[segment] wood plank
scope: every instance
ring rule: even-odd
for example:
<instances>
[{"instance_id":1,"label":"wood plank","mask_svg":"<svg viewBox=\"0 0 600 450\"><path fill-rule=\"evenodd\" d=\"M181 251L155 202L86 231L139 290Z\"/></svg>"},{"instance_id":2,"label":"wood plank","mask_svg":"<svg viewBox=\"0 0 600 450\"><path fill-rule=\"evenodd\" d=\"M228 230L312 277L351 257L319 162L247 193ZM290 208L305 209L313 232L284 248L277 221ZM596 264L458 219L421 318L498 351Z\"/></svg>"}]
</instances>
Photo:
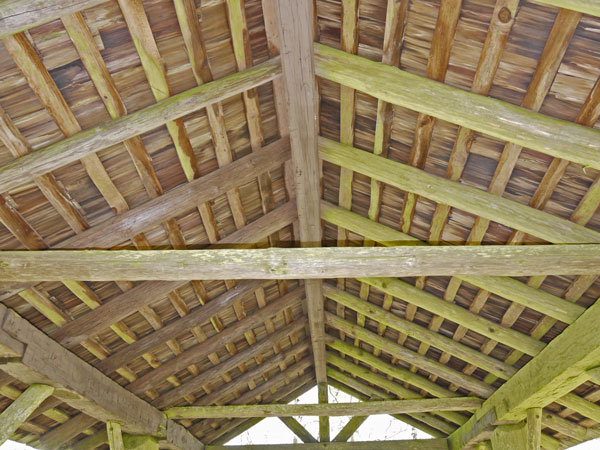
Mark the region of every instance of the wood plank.
<instances>
[{"instance_id":1,"label":"wood plank","mask_svg":"<svg viewBox=\"0 0 600 450\"><path fill-rule=\"evenodd\" d=\"M146 280L159 280L179 282L197 278L205 280L222 279L323 279L340 278L435 276L458 275L474 285L487 287L520 303L546 313L567 323L572 323L580 316L584 308L503 277L471 277L471 275L502 275L506 276L596 274L600 272L600 244L583 244L564 246L547 245L529 246L413 246L346 248L341 247L297 248L181 250L118 250L0 251L0 281L56 281L74 279L93 281L106 281L123 278L133 281Z\"/></svg>"},{"instance_id":2,"label":"wood plank","mask_svg":"<svg viewBox=\"0 0 600 450\"><path fill-rule=\"evenodd\" d=\"M234 74L175 95L158 103L122 117L83 131L63 140L20 158L0 168L0 192L4 192L75 161L85 156L117 144L162 125L167 121L176 119L203 108L207 105L214 103L271 80L280 74L279 58L274 58L245 71Z\"/></svg>"},{"instance_id":3,"label":"wood plank","mask_svg":"<svg viewBox=\"0 0 600 450\"><path fill-rule=\"evenodd\" d=\"M445 439L426 439L424 440L404 440L367 442L343 442L321 443L297 444L276 444L232 446L215 446L211 445L205 446L206 450L325 450L371 450L376 447L379 450L448 450L447 444Z\"/></svg>"},{"instance_id":4,"label":"wood plank","mask_svg":"<svg viewBox=\"0 0 600 450\"><path fill-rule=\"evenodd\" d=\"M527 441L526 450L541 450L542 418L542 408L532 408L527 411Z\"/></svg>"},{"instance_id":5,"label":"wood plank","mask_svg":"<svg viewBox=\"0 0 600 450\"><path fill-rule=\"evenodd\" d=\"M573 123L548 117L505 102L458 89L358 56L353 55L319 44L315 44L315 66L317 75L336 82L350 86L382 100L434 116L440 119L525 147L553 156L595 168L600 168L600 145L599 132Z\"/></svg>"},{"instance_id":6,"label":"wood plank","mask_svg":"<svg viewBox=\"0 0 600 450\"><path fill-rule=\"evenodd\" d=\"M152 436L146 435L143 436L139 435L133 435L123 434L123 443L126 450L159 450L159 443L157 439Z\"/></svg>"},{"instance_id":7,"label":"wood plank","mask_svg":"<svg viewBox=\"0 0 600 450\"><path fill-rule=\"evenodd\" d=\"M32 384L14 401L0 414L0 444L4 444L13 434L29 417L34 410L47 398L54 392L54 387L40 384Z\"/></svg>"},{"instance_id":8,"label":"wood plank","mask_svg":"<svg viewBox=\"0 0 600 450\"><path fill-rule=\"evenodd\" d=\"M355 403L328 403L306 404L289 404L285 405L277 404L204 406L175 407L164 411L168 418L175 419L223 418L238 417L282 417L305 416L337 416L411 413L441 411L460 411L476 409L483 403L480 399L468 397L458 397L442 399L387 400Z\"/></svg>"},{"instance_id":9,"label":"wood plank","mask_svg":"<svg viewBox=\"0 0 600 450\"><path fill-rule=\"evenodd\" d=\"M524 421L518 424L503 425L497 426L492 434L491 441L493 450L511 450L517 448L527 449L527 425Z\"/></svg>"},{"instance_id":10,"label":"wood plank","mask_svg":"<svg viewBox=\"0 0 600 450\"><path fill-rule=\"evenodd\" d=\"M308 0L286 0L276 2L275 9L279 33L286 95L288 103L288 118L298 213L300 242L303 247L321 246L321 227L319 210L320 188L320 166L317 144L318 127L317 122L317 92L315 80L313 49L313 3ZM326 381L323 312L323 299L320 282L316 281L305 281L307 303L317 382L322 383Z\"/></svg>"},{"instance_id":11,"label":"wood plank","mask_svg":"<svg viewBox=\"0 0 600 450\"><path fill-rule=\"evenodd\" d=\"M402 190L412 191L422 196L495 221L551 242L566 243L599 242L600 233L569 221L481 190L429 174L404 164L386 159L321 137L320 142L320 154L323 159L334 164L351 167L356 171Z\"/></svg>"},{"instance_id":12,"label":"wood plank","mask_svg":"<svg viewBox=\"0 0 600 450\"><path fill-rule=\"evenodd\" d=\"M40 383L49 384L55 388L53 395L72 407L100 421L118 420L126 431L136 434L149 434L165 437L174 446L182 450L186 450L193 441L199 448L203 446L177 423L165 419L159 410L149 405L91 366L70 352L26 321L4 307L0 307L2 328L3 332L0 336L1 343L21 355L20 362L12 362L4 365L2 370L26 384Z\"/></svg>"},{"instance_id":13,"label":"wood plank","mask_svg":"<svg viewBox=\"0 0 600 450\"><path fill-rule=\"evenodd\" d=\"M369 401L372 399L383 399L404 398L401 396L395 396L381 391L337 370L332 367L328 367L327 372L330 385L362 401ZM392 417L411 425L429 434L433 437L444 437L453 431L456 427L428 413L420 413L409 415L393 415ZM384 380L391 382L387 378L376 374L368 369L353 364L339 357L339 360L345 361L354 367L359 368L357 374L367 373ZM398 387L403 388L397 383L392 382L394 390L389 392L394 392ZM422 398L413 396L408 398Z\"/></svg>"}]
</instances>

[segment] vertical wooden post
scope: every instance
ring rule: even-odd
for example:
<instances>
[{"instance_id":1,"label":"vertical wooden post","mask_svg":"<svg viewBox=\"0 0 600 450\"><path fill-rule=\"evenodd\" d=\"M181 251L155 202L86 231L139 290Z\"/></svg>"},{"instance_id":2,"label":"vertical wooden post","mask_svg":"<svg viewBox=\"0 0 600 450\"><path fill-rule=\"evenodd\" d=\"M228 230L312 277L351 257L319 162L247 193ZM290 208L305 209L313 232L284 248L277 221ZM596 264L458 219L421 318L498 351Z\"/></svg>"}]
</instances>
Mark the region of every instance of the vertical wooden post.
<instances>
[{"instance_id":1,"label":"vertical wooden post","mask_svg":"<svg viewBox=\"0 0 600 450\"><path fill-rule=\"evenodd\" d=\"M4 410L0 416L0 445L4 443L27 419L31 414L41 403L53 393L54 388L50 386L38 384L32 384L29 388L22 393L13 403Z\"/></svg>"},{"instance_id":2,"label":"vertical wooden post","mask_svg":"<svg viewBox=\"0 0 600 450\"><path fill-rule=\"evenodd\" d=\"M527 410L527 450L541 450L542 409L543 408L532 408Z\"/></svg>"},{"instance_id":3,"label":"vertical wooden post","mask_svg":"<svg viewBox=\"0 0 600 450\"><path fill-rule=\"evenodd\" d=\"M111 450L123 450L125 449L123 441L123 437L121 431L121 425L116 422L110 421L106 423L107 428L108 442Z\"/></svg>"},{"instance_id":4,"label":"vertical wooden post","mask_svg":"<svg viewBox=\"0 0 600 450\"><path fill-rule=\"evenodd\" d=\"M330 431L329 416L319 416L319 438L320 442L330 442ZM328 387L327 383L318 383L318 403L328 403Z\"/></svg>"}]
</instances>

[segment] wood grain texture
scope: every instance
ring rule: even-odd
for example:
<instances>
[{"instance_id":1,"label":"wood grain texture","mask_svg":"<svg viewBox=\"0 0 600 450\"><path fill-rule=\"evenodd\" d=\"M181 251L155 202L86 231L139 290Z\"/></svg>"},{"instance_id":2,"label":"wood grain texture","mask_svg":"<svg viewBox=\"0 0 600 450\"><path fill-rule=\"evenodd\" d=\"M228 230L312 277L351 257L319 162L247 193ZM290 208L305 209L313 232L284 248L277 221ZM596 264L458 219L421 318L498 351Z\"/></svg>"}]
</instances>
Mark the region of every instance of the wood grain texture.
<instances>
[{"instance_id":1,"label":"wood grain texture","mask_svg":"<svg viewBox=\"0 0 600 450\"><path fill-rule=\"evenodd\" d=\"M317 138L318 129L316 120L317 108L317 93L314 74L312 33L313 19L313 4L308 0L297 1L285 0L276 3L276 14L278 22L285 87L288 103L289 126L296 197L298 212L300 242L303 247L321 246L321 227L319 211L320 190L320 165L318 157ZM318 384L326 380L325 370L323 310L323 299L319 281L307 281L306 286L308 311ZM301 90L297 86L304 86Z\"/></svg>"},{"instance_id":2,"label":"wood grain texture","mask_svg":"<svg viewBox=\"0 0 600 450\"><path fill-rule=\"evenodd\" d=\"M509 276L561 274L597 274L600 270L600 244L560 246L550 245L526 246L405 246L381 248L295 248L184 250L128 250L4 251L0 253L0 281L53 281L76 279L91 281L107 281L122 277L132 281L145 280L185 281L194 278L206 280L221 279L302 279L373 277L396 276L394 277L460 275L473 284L481 286L492 286L500 292L511 292L510 281L489 277L469 279L469 275L502 275ZM531 295L538 297L527 301L532 305L547 304L550 315L559 315L561 320L571 324L581 313L582 308L564 301L557 303L553 296L537 294L535 288L530 288Z\"/></svg>"},{"instance_id":3,"label":"wood grain texture","mask_svg":"<svg viewBox=\"0 0 600 450\"><path fill-rule=\"evenodd\" d=\"M0 414L0 444L4 444L13 434L29 417L32 412L47 398L54 392L54 387L40 384L32 384L13 402Z\"/></svg>"}]
</instances>

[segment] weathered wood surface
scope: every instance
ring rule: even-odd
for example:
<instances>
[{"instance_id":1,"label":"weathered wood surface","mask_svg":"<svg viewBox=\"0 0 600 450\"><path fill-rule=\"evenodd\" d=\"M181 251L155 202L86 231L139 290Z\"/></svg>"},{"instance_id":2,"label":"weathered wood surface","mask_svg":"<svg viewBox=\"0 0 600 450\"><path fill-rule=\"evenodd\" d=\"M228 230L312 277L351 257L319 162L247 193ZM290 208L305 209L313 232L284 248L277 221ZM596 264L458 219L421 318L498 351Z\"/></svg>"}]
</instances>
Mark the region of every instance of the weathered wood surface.
<instances>
[{"instance_id":1,"label":"weathered wood surface","mask_svg":"<svg viewBox=\"0 0 600 450\"><path fill-rule=\"evenodd\" d=\"M315 44L315 59L317 75L332 81L355 88L379 99L430 115L461 126L559 158L600 169L600 132L580 125L542 115L502 101L465 91L430 80L414 74L319 44Z\"/></svg>"},{"instance_id":2,"label":"weathered wood surface","mask_svg":"<svg viewBox=\"0 0 600 450\"><path fill-rule=\"evenodd\" d=\"M59 448L77 436L97 423L97 419L81 413L71 418L64 423L51 429L40 437L39 444L40 448L50 450Z\"/></svg>"},{"instance_id":3,"label":"weathered wood surface","mask_svg":"<svg viewBox=\"0 0 600 450\"><path fill-rule=\"evenodd\" d=\"M317 92L314 72L313 37L313 3L308 0L280 0L273 4L278 25L280 44L282 71L284 75L287 110L291 147L300 240L302 247L321 246L321 228L319 208L320 189L320 165L318 155ZM309 280L305 282L308 312L317 379L317 383L326 382L323 313L323 299L320 281Z\"/></svg>"},{"instance_id":4,"label":"weathered wood surface","mask_svg":"<svg viewBox=\"0 0 600 450\"><path fill-rule=\"evenodd\" d=\"M407 246L393 247L226 249L198 250L112 250L14 251L0 251L0 281L50 281L71 280L104 281L121 278L129 280L167 280L171 281L227 279L301 279L379 277L393 277L461 275L477 285L510 289L503 280L483 277L471 279L467 275L550 275L593 274L600 273L600 244L585 244L581 245L499 246ZM568 323L572 322L583 312L582 308L567 302L548 302L541 293L540 297L529 301Z\"/></svg>"},{"instance_id":5,"label":"weathered wood surface","mask_svg":"<svg viewBox=\"0 0 600 450\"><path fill-rule=\"evenodd\" d=\"M223 446L209 445L204 448L207 450L371 450L376 447L379 450L447 450L448 447L445 439L428 439L424 440L396 440L392 441L362 442L327 442L304 444L279 444L227 446Z\"/></svg>"},{"instance_id":6,"label":"weathered wood surface","mask_svg":"<svg viewBox=\"0 0 600 450\"><path fill-rule=\"evenodd\" d=\"M364 422L369 416L355 416L350 419L342 429L338 433L333 440L333 442L346 442L358 429Z\"/></svg>"},{"instance_id":7,"label":"weathered wood surface","mask_svg":"<svg viewBox=\"0 0 600 450\"><path fill-rule=\"evenodd\" d=\"M122 433L121 426L118 422L108 421L106 424L108 440L110 450L125 450Z\"/></svg>"},{"instance_id":8,"label":"weathered wood surface","mask_svg":"<svg viewBox=\"0 0 600 450\"><path fill-rule=\"evenodd\" d=\"M577 11L595 16L600 17L600 4L594 0L539 0L539 3L543 3L561 8Z\"/></svg>"},{"instance_id":9,"label":"weathered wood surface","mask_svg":"<svg viewBox=\"0 0 600 450\"><path fill-rule=\"evenodd\" d=\"M285 424L287 428L291 431L304 443L311 443L318 442L302 425L302 424L292 417L279 417L281 421Z\"/></svg>"},{"instance_id":10,"label":"weathered wood surface","mask_svg":"<svg viewBox=\"0 0 600 450\"><path fill-rule=\"evenodd\" d=\"M200 448L203 446L180 425L164 418L160 411L126 390L118 384L41 332L28 322L2 306L1 311L3 332L0 336L1 344L20 356L20 362L11 362L2 366L4 371L26 384L40 383L49 384L55 388L53 395L74 408L100 421L117 420L123 425L124 430L136 434L149 434L165 438L172 445L181 450L187 449L192 441Z\"/></svg>"},{"instance_id":11,"label":"weathered wood surface","mask_svg":"<svg viewBox=\"0 0 600 450\"><path fill-rule=\"evenodd\" d=\"M0 39L42 24L72 13L95 6L103 2L103 0L5 0L0 4Z\"/></svg>"},{"instance_id":12,"label":"weathered wood surface","mask_svg":"<svg viewBox=\"0 0 600 450\"><path fill-rule=\"evenodd\" d=\"M170 120L176 119L203 108L211 104L240 93L252 87L258 86L272 80L280 74L279 58L274 58L247 70L234 74L175 95L156 104L83 131L68 138L24 156L0 168L0 192L6 191L66 165L88 155L122 142L159 126Z\"/></svg>"},{"instance_id":13,"label":"weathered wood surface","mask_svg":"<svg viewBox=\"0 0 600 450\"><path fill-rule=\"evenodd\" d=\"M493 410L497 420L521 420L526 417L528 409L544 407L568 393L588 379L587 370L599 357L599 348L595 334L589 332L597 321L600 313L600 303L594 303L581 317L547 345L542 351L495 392L466 424L450 436L451 449L461 449L482 431L481 423Z\"/></svg>"},{"instance_id":14,"label":"weathered wood surface","mask_svg":"<svg viewBox=\"0 0 600 450\"><path fill-rule=\"evenodd\" d=\"M443 399L389 400L353 403L286 404L288 405L274 404L241 405L173 407L165 411L166 416L172 419L184 419L246 417L282 417L305 416L337 416L414 413L421 412L444 411L464 411L478 408L482 403L481 399L468 397L458 397Z\"/></svg>"},{"instance_id":15,"label":"weathered wood surface","mask_svg":"<svg viewBox=\"0 0 600 450\"><path fill-rule=\"evenodd\" d=\"M445 204L503 224L554 243L587 243L600 242L600 233L569 221L476 188L429 174L410 166L371 154L367 152L335 142L325 138L320 138L320 154L323 160L342 166L351 167L355 171L376 179L400 189L413 192L437 202Z\"/></svg>"},{"instance_id":16,"label":"weathered wood surface","mask_svg":"<svg viewBox=\"0 0 600 450\"><path fill-rule=\"evenodd\" d=\"M0 444L4 444L13 434L29 417L45 399L52 395L54 388L51 386L40 384L33 384L4 410L0 416Z\"/></svg>"}]
</instances>

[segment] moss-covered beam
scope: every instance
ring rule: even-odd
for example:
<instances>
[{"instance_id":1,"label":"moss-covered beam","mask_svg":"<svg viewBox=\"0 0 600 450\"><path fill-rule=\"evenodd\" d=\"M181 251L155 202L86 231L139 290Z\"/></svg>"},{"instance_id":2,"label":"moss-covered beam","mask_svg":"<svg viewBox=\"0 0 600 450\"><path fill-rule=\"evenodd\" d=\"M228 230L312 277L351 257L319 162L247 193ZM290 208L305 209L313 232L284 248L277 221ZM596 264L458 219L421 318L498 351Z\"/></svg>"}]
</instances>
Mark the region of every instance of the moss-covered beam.
<instances>
[{"instance_id":1,"label":"moss-covered beam","mask_svg":"<svg viewBox=\"0 0 600 450\"><path fill-rule=\"evenodd\" d=\"M287 428L295 434L302 442L307 443L318 442L304 427L302 424L292 417L279 417L280 420L285 424Z\"/></svg>"},{"instance_id":2,"label":"moss-covered beam","mask_svg":"<svg viewBox=\"0 0 600 450\"><path fill-rule=\"evenodd\" d=\"M28 418L46 398L53 394L54 387L41 384L32 384L14 401L0 414L0 445L6 442L12 435Z\"/></svg>"},{"instance_id":3,"label":"moss-covered beam","mask_svg":"<svg viewBox=\"0 0 600 450\"><path fill-rule=\"evenodd\" d=\"M319 138L320 154L323 160L341 166L348 167L364 175L378 180L402 190L412 192L441 204L445 204L494 221L553 243L568 243L575 244L600 242L600 233L556 216L473 187L430 174L408 165L385 158L324 138ZM596 141L600 144L600 139L596 137Z\"/></svg>"},{"instance_id":4,"label":"moss-covered beam","mask_svg":"<svg viewBox=\"0 0 600 450\"><path fill-rule=\"evenodd\" d=\"M559 158L600 169L600 132L574 123L549 117L500 100L465 91L377 62L316 43L315 48L316 74L324 78L358 90L384 101L410 109L528 148ZM353 167L343 166L349 169Z\"/></svg>"}]
</instances>

